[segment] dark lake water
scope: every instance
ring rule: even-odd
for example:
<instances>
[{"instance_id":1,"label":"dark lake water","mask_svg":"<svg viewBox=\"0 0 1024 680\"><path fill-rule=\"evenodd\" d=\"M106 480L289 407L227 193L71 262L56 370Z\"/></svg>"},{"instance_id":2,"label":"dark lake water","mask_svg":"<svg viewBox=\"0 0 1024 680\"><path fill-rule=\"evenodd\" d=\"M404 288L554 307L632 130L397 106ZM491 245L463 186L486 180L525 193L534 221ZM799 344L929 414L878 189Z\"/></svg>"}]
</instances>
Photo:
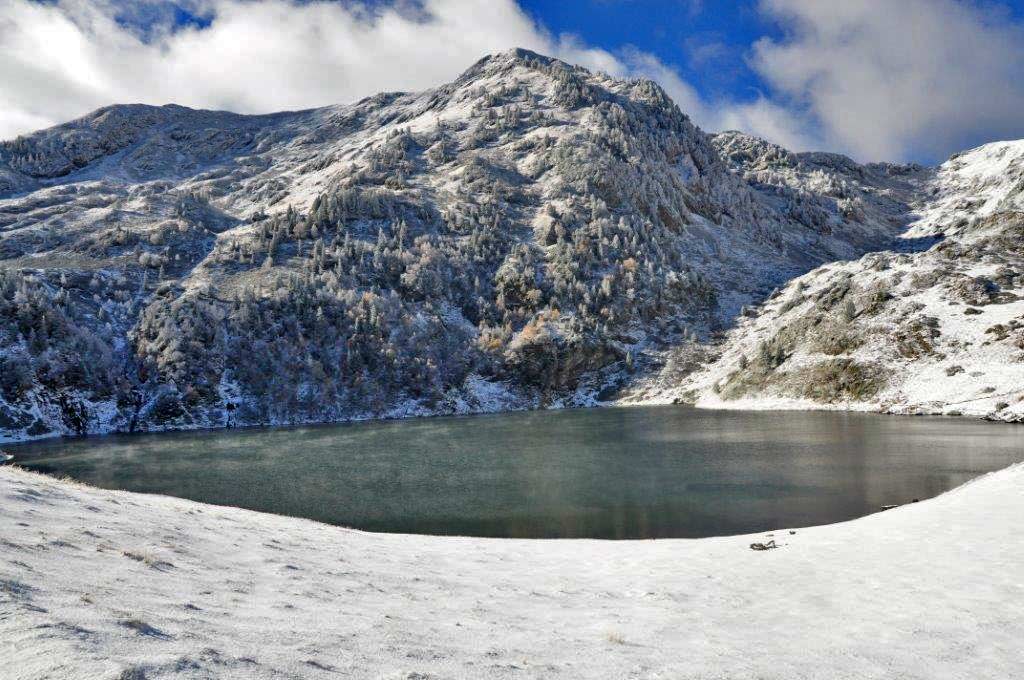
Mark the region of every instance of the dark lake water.
<instances>
[{"instance_id":1,"label":"dark lake water","mask_svg":"<svg viewBox=\"0 0 1024 680\"><path fill-rule=\"evenodd\" d=\"M607 538L703 537L830 523L868 514L886 506L934 496L974 477L1024 459L1024 427L963 419L895 417L844 413L706 411L674 406L537 412L292 428L113 436L44 442L8 447L20 466L67 476L101 487L156 493L307 518L374 531L507 537L582 537Z\"/></svg>"}]
</instances>

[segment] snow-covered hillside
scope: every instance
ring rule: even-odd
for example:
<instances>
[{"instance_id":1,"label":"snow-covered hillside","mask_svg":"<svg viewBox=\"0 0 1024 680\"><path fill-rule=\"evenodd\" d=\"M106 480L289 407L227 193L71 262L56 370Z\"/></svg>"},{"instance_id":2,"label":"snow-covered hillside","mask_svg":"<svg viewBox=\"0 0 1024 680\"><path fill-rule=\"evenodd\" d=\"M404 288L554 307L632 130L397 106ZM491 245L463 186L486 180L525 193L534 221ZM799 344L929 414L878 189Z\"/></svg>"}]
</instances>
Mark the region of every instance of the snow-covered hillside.
<instances>
[{"instance_id":1,"label":"snow-covered hillside","mask_svg":"<svg viewBox=\"0 0 1024 680\"><path fill-rule=\"evenodd\" d=\"M294 519L161 497L97 490L8 467L0 468L0 654L6 679L89 678L569 678L931 679L1002 680L1023 676L1024 594L1021 571L1024 466L1019 465L983 477L940 497L841 524L760 535L690 540L624 541L481 539L371 534ZM753 551L748 545L775 539L777 550Z\"/></svg>"},{"instance_id":2,"label":"snow-covered hillside","mask_svg":"<svg viewBox=\"0 0 1024 680\"><path fill-rule=\"evenodd\" d=\"M989 144L954 157L943 165L915 205L918 215L894 249L820 267L796 279L756 309L731 332L720 358L669 393L707 406L754 408L819 407L868 409L897 413L930 413L974 415L1003 420L1024 420L1024 141Z\"/></svg>"},{"instance_id":3,"label":"snow-covered hillside","mask_svg":"<svg viewBox=\"0 0 1024 680\"><path fill-rule=\"evenodd\" d=\"M136 105L108 107L77 121L0 144L0 440L71 433L288 422L587 404L620 400L655 378L670 386L707 360L707 344L750 305L814 266L886 247L909 221L909 205L931 174L927 169L885 165L862 166L835 154L794 154L734 132L712 137L697 129L654 82L616 80L520 49L483 59L450 85L415 94L386 93L346 106L262 116Z\"/></svg>"}]
</instances>

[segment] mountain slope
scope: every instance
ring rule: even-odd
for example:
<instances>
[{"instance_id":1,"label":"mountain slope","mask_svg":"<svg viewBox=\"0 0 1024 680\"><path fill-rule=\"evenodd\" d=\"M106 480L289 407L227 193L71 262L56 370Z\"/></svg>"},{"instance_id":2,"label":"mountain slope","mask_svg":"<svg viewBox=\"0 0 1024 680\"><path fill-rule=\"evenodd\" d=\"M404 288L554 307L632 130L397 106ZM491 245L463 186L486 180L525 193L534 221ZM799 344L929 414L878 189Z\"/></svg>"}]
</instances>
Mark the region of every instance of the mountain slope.
<instances>
[{"instance_id":1,"label":"mountain slope","mask_svg":"<svg viewBox=\"0 0 1024 680\"><path fill-rule=\"evenodd\" d=\"M711 137L695 127L654 82L613 80L521 49L482 59L450 85L415 94L386 93L346 106L261 116L190 110L182 107L118 106L0 145L0 434L8 439L61 433L337 420L348 418L589 404L642 392L653 379L674 383L706 359L708 341L776 287L818 265L885 247L908 225L910 207L931 171L897 166L861 166L839 155L790 153L733 132Z\"/></svg>"},{"instance_id":2,"label":"mountain slope","mask_svg":"<svg viewBox=\"0 0 1024 680\"><path fill-rule=\"evenodd\" d=\"M941 167L917 206L919 214L903 237L903 248L866 255L858 260L826 265L794 280L731 332L720 358L683 385L681 391L702 405L751 407L822 406L876 410L899 413L967 414L1003 420L1024 420L1024 141L990 144L953 157Z\"/></svg>"}]
</instances>

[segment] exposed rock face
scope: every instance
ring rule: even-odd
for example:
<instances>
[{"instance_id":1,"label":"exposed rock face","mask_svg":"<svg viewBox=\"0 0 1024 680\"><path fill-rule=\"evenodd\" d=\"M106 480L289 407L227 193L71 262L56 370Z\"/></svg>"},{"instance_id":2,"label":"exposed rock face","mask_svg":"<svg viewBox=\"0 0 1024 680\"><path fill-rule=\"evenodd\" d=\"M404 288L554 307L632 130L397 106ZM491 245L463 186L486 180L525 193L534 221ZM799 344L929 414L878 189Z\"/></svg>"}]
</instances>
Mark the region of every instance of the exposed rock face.
<instances>
[{"instance_id":1,"label":"exposed rock face","mask_svg":"<svg viewBox=\"0 0 1024 680\"><path fill-rule=\"evenodd\" d=\"M261 116L190 110L182 107L116 106L0 146L0 437L15 438L60 433L338 420L352 418L589 404L600 398L657 395L704 389L686 376L716 358L710 341L741 318L741 330L761 321L746 316L777 287L821 264L891 247L931 188L933 171L913 166L863 165L834 154L796 154L737 132L706 136L651 81L619 81L522 50L486 57L449 85L416 94L384 93L352 105ZM839 322L827 340L835 363L823 375L852 386L811 398L882 398L873 370L838 350L868 335L859 325L864 303L855 301L855 321ZM958 294L986 301L1015 283L1013 265L987 274L999 291L977 282L960 284ZM851 293L823 293L823 310L845 310L848 296L867 299L874 282L854 276ZM888 255L907 264L907 281L932 269L911 264L924 254ZM767 374L734 394L760 394L776 384Z\"/></svg>"}]
</instances>

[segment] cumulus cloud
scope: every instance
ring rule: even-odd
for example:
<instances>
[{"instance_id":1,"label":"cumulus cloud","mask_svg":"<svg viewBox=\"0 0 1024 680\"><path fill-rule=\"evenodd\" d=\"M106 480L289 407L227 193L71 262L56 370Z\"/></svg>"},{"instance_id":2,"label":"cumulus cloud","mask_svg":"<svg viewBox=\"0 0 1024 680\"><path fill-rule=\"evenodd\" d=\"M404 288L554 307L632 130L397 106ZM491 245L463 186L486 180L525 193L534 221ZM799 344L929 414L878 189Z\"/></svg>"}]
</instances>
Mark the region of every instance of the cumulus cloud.
<instances>
[{"instance_id":1,"label":"cumulus cloud","mask_svg":"<svg viewBox=\"0 0 1024 680\"><path fill-rule=\"evenodd\" d=\"M761 39L754 47L751 62L782 103L782 111L806 116L824 143L864 159L940 159L955 151L995 139L1024 136L1024 29L1000 9L957 0L847 0L827 3L816 0L762 0L760 9L786 29L781 40Z\"/></svg>"},{"instance_id":2,"label":"cumulus cloud","mask_svg":"<svg viewBox=\"0 0 1024 680\"><path fill-rule=\"evenodd\" d=\"M820 138L820 127L818 122L799 109L781 105L762 95L753 101L744 103L728 102L721 103L713 109L712 116L718 130L738 130L750 133L781 145L793 151L832 149Z\"/></svg>"},{"instance_id":3,"label":"cumulus cloud","mask_svg":"<svg viewBox=\"0 0 1024 680\"><path fill-rule=\"evenodd\" d=\"M758 0L761 13L782 28L782 37L754 42L747 57L766 89L751 100L709 99L655 55L627 45L606 51L570 35L553 36L511 0L389 0L371 3L307 0L0 0L0 139L58 123L111 103L169 103L254 113L349 102L380 91L417 90L449 81L483 55L519 45L620 77L642 76L657 80L692 118L706 130L741 129L798 150L830 147L864 159L939 159L951 152L996 138L1024 137L1024 29L1000 12L961 0L845 0L840 4L815 0ZM183 23L174 16L181 6L202 20Z\"/></svg>"},{"instance_id":4,"label":"cumulus cloud","mask_svg":"<svg viewBox=\"0 0 1024 680\"><path fill-rule=\"evenodd\" d=\"M161 0L62 0L44 4L27 0L0 0L0 138L6 138L68 120L110 103L168 103L252 113L304 108L354 101L380 91L417 90L449 81L485 54L522 46L619 77L645 77L658 81L685 112L706 129L742 128L799 149L813 144L798 131L795 119L765 100L744 104L706 101L679 73L651 54L627 45L613 51L596 48L571 35L554 36L536 23L512 0L401 0L369 6L356 2L277 0L180 0L175 5ZM188 23L175 22L174 6L185 7L203 21Z\"/></svg>"},{"instance_id":5,"label":"cumulus cloud","mask_svg":"<svg viewBox=\"0 0 1024 680\"><path fill-rule=\"evenodd\" d=\"M357 99L381 90L418 89L452 78L483 54L517 44L549 49L558 45L536 28L511 0L494 1L483 14L472 0L429 0L421 6L402 4L372 10L360 4L279 0L202 0L191 7L209 20L209 26L174 27L171 15L143 35L131 22L119 21L126 4L87 0L62 0L48 5L23 0L0 0L0 138L42 123L60 121L112 102L176 103L249 112L311 107Z\"/></svg>"},{"instance_id":6,"label":"cumulus cloud","mask_svg":"<svg viewBox=\"0 0 1024 680\"><path fill-rule=\"evenodd\" d=\"M528 17L513 0L423 0L419 2L400 0L386 5L292 0L189 0L188 9L205 20L176 27L167 2L127 3L110 0L60 0L46 5L26 0L0 0L0 139L72 118L109 103L137 102L158 104L173 102L196 107L263 112L349 102L380 91L417 90L451 80L483 55L513 47L526 47L617 76L652 75L665 83L686 110L705 111L698 95L655 57L630 48L616 54L586 45L571 36L553 36Z\"/></svg>"},{"instance_id":7,"label":"cumulus cloud","mask_svg":"<svg viewBox=\"0 0 1024 680\"><path fill-rule=\"evenodd\" d=\"M612 75L647 78L659 83L683 111L692 117L699 125L710 131L740 130L763 137L793 150L804 150L820 148L821 142L815 131L816 123L799 111L781 106L761 96L750 102L739 102L732 100L707 100L675 70L659 60L655 56L632 47L626 47L619 51L617 71L605 69Z\"/></svg>"}]
</instances>

